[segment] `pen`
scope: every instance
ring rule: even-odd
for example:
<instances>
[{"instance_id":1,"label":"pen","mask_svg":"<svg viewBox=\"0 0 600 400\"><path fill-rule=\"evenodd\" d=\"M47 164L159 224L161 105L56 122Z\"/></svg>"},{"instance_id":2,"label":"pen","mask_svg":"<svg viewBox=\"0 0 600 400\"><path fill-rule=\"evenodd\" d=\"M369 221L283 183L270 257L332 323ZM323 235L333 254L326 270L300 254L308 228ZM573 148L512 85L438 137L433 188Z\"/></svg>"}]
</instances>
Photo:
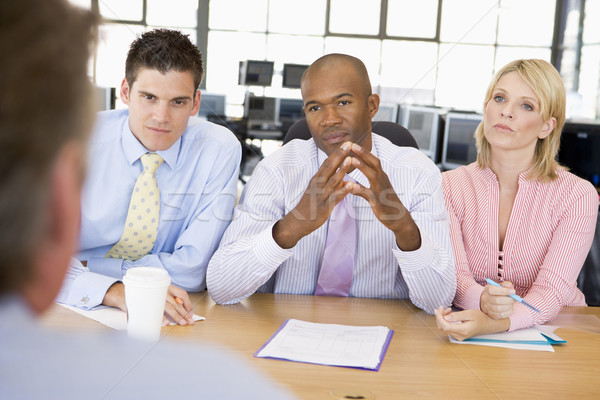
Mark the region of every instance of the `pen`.
<instances>
[{"instance_id":1,"label":"pen","mask_svg":"<svg viewBox=\"0 0 600 400\"><path fill-rule=\"evenodd\" d=\"M184 303L183 299L180 298L176 296L174 296L174 299L177 304L182 305ZM193 324L194 322L193 316L192 316L188 319L188 323L190 324ZM191 314L191 311L190 312Z\"/></svg>"},{"instance_id":2,"label":"pen","mask_svg":"<svg viewBox=\"0 0 600 400\"><path fill-rule=\"evenodd\" d=\"M508 296L510 297L524 305L537 312L540 313L540 310L539 310L530 304L525 301L524 299L519 296L515 294L512 294ZM486 278L486 282L489 284L494 285L492 286L502 287L500 284L488 278Z\"/></svg>"}]
</instances>

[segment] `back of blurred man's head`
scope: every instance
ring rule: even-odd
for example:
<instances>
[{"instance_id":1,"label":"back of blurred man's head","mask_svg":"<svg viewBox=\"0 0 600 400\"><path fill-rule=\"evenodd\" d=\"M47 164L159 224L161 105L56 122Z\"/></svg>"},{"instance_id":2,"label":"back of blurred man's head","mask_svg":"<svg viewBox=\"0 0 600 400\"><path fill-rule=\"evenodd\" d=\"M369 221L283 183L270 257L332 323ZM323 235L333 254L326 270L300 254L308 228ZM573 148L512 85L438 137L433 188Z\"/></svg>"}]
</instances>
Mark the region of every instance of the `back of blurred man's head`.
<instances>
[{"instance_id":1,"label":"back of blurred man's head","mask_svg":"<svg viewBox=\"0 0 600 400\"><path fill-rule=\"evenodd\" d=\"M50 243L47 239L65 234L56 225L56 219L64 216L54 212L61 201L60 185L68 186L61 177L70 173L61 164L65 156L65 148L72 147L81 150L81 162L84 157L86 140L93 120L87 65L96 29L96 17L89 12L72 7L64 0L0 0L0 247L0 295L10 292L23 290L36 275L37 263L44 262L38 252ZM81 163L73 174L82 179L83 169ZM65 270L59 270L55 272L62 279ZM77 226L63 228L77 231Z\"/></svg>"}]
</instances>

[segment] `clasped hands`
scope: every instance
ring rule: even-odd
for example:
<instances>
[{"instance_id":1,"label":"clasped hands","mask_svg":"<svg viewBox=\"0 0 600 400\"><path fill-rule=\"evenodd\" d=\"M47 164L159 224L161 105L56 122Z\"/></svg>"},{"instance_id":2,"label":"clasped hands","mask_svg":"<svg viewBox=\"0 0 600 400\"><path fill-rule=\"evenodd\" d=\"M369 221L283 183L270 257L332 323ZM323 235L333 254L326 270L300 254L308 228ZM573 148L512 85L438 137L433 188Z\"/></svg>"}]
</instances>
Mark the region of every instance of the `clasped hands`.
<instances>
[{"instance_id":1,"label":"clasped hands","mask_svg":"<svg viewBox=\"0 0 600 400\"><path fill-rule=\"evenodd\" d=\"M422 245L419 230L409 213L398 197L387 175L382 169L380 160L358 144L350 142L345 142L327 158L312 179L296 207L275 224L273 228L273 236L276 242L283 248L291 248L303 237L311 233L327 221L336 205L348 194L360 196L368 202L378 220L389 229L394 232L399 248L405 251L417 250ZM354 181L344 181L344 176L356 168L360 170L369 181L370 187L365 187Z\"/></svg>"},{"instance_id":2,"label":"clasped hands","mask_svg":"<svg viewBox=\"0 0 600 400\"><path fill-rule=\"evenodd\" d=\"M506 331L510 328L510 322L509 318L513 313L514 300L508 295L516 293L511 282L505 281L500 288L489 284L485 286L480 298L480 310L473 309L455 312L452 312L450 308L444 309L441 305L435 312L437 325L440 330L458 340L464 340L476 335L494 333Z\"/></svg>"}]
</instances>

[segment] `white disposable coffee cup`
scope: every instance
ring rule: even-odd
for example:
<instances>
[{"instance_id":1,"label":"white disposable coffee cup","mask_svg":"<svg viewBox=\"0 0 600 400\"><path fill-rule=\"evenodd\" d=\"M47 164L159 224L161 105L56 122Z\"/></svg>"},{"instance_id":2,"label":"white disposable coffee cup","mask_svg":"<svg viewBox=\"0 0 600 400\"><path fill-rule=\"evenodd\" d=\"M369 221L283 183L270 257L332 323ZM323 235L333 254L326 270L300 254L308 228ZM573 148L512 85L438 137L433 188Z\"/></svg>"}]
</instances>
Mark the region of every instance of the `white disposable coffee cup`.
<instances>
[{"instance_id":1,"label":"white disposable coffee cup","mask_svg":"<svg viewBox=\"0 0 600 400\"><path fill-rule=\"evenodd\" d=\"M167 292L170 282L170 278L167 272L163 269L151 267L135 267L129 269L123 279L128 318L127 329L129 336L148 341L157 341L160 336Z\"/></svg>"}]
</instances>

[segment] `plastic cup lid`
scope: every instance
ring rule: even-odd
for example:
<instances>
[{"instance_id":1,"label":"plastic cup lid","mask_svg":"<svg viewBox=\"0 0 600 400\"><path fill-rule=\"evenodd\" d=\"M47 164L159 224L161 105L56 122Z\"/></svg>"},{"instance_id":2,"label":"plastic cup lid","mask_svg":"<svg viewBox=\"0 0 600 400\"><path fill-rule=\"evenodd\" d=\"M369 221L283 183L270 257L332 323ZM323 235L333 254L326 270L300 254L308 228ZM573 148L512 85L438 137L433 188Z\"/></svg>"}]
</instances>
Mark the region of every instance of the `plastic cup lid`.
<instances>
[{"instance_id":1,"label":"plastic cup lid","mask_svg":"<svg viewBox=\"0 0 600 400\"><path fill-rule=\"evenodd\" d=\"M160 268L150 267L136 267L128 269L123 279L124 284L130 283L133 284L147 286L169 285L170 281L171 281L169 275L166 270Z\"/></svg>"}]
</instances>

